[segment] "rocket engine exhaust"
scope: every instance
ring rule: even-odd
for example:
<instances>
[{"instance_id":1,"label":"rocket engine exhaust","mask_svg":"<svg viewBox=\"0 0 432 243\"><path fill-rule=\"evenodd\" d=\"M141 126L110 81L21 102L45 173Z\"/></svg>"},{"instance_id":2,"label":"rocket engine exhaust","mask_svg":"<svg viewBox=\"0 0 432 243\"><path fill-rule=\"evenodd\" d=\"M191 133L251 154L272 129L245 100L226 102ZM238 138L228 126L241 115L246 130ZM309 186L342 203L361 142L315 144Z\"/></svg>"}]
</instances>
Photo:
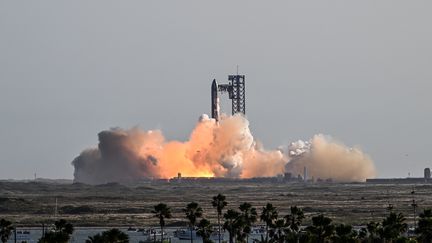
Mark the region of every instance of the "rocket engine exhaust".
<instances>
[{"instance_id":1,"label":"rocket engine exhaust","mask_svg":"<svg viewBox=\"0 0 432 243\"><path fill-rule=\"evenodd\" d=\"M111 182L127 182L147 178L170 178L175 177L179 171L185 176L200 177L226 177L245 178L274 176L288 172L301 174L304 168L307 167L309 176L316 178L332 178L336 181L361 181L375 176L375 169L372 160L358 148L349 148L321 135L317 135L307 142L297 142L287 146L283 146L275 150L266 150L252 135L249 129L249 123L242 115L221 117L219 123L205 115L201 116L189 139L185 142L175 141L166 141L161 131L155 130L144 131L138 128L126 129L115 128L99 133L99 144L97 148L86 149L72 161L75 181L90 184L101 184Z\"/></svg>"},{"instance_id":2,"label":"rocket engine exhaust","mask_svg":"<svg viewBox=\"0 0 432 243\"><path fill-rule=\"evenodd\" d=\"M72 161L75 181L90 184L99 184L111 182L125 182L147 178L171 178L176 176L179 172L186 176L199 177L230 177L243 178L276 176L285 172L300 174L304 168L308 168L308 176L316 178L331 178L337 181L363 181L367 178L375 177L375 168L371 159L358 148L350 148L329 138L322 135L315 135L309 142L299 141L275 150L267 150L253 137L249 128L249 123L245 116L245 108L244 75L229 75L230 83L219 85L214 79L211 86L211 118L206 115L202 115L187 141L166 141L161 131L157 130L144 131L138 128L126 129L115 128L99 133L99 144L97 148L86 149ZM233 104L232 110L233 116L220 116L219 92L227 92Z\"/></svg>"}]
</instances>

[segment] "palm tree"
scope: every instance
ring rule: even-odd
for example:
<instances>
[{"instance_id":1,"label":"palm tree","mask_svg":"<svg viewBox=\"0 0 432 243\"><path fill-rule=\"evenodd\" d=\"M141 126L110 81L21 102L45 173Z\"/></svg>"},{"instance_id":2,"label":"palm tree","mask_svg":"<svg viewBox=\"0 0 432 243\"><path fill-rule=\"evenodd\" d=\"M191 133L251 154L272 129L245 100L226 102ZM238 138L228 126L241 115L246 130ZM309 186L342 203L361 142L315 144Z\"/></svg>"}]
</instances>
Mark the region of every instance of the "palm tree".
<instances>
[{"instance_id":1,"label":"palm tree","mask_svg":"<svg viewBox=\"0 0 432 243\"><path fill-rule=\"evenodd\" d=\"M198 227L197 231L197 235L198 235L202 237L203 243L211 243L210 237L213 232L210 221L206 219L202 218L204 219L201 219L197 226Z\"/></svg>"},{"instance_id":2,"label":"palm tree","mask_svg":"<svg viewBox=\"0 0 432 243\"><path fill-rule=\"evenodd\" d=\"M128 243L129 241L129 236L125 233L115 228L108 230L101 233L99 233L93 236L89 236L87 240L84 242L89 243Z\"/></svg>"},{"instance_id":3,"label":"palm tree","mask_svg":"<svg viewBox=\"0 0 432 243\"><path fill-rule=\"evenodd\" d=\"M234 224L234 226L235 238L236 242L245 243L247 239L248 231L247 223L240 213L237 219ZM250 229L249 227L249 231L250 233Z\"/></svg>"},{"instance_id":4,"label":"palm tree","mask_svg":"<svg viewBox=\"0 0 432 243\"><path fill-rule=\"evenodd\" d=\"M152 212L154 215L154 217L158 218L161 229L161 242L163 243L163 239L165 223L165 219L167 218L167 219L172 217L170 209L167 205L163 203L160 203L154 206L154 210Z\"/></svg>"},{"instance_id":5,"label":"palm tree","mask_svg":"<svg viewBox=\"0 0 432 243\"><path fill-rule=\"evenodd\" d=\"M246 239L246 242L248 242L249 235L251 232L252 226L257 220L257 213L256 208L252 207L253 206L249 203L244 203L240 205L239 208L241 212L241 216L244 223L243 227L241 229L243 235Z\"/></svg>"},{"instance_id":6,"label":"palm tree","mask_svg":"<svg viewBox=\"0 0 432 243\"><path fill-rule=\"evenodd\" d=\"M278 219L271 225L269 234L270 236L271 242L274 242L281 243L285 242L285 238L287 231L287 229L288 225L286 220L282 218L283 219Z\"/></svg>"},{"instance_id":7,"label":"palm tree","mask_svg":"<svg viewBox=\"0 0 432 243\"><path fill-rule=\"evenodd\" d=\"M330 223L333 221L329 218L324 216L325 215L320 214L320 215L313 217L312 218L312 226L307 227L306 230L315 238L314 242L321 243L323 243L329 238L333 235L334 230L334 226Z\"/></svg>"},{"instance_id":8,"label":"palm tree","mask_svg":"<svg viewBox=\"0 0 432 243\"><path fill-rule=\"evenodd\" d=\"M350 225L340 224L336 226L335 229L336 234L332 237L332 242L337 243L355 243L357 239L357 232L353 230L352 226Z\"/></svg>"},{"instance_id":9,"label":"palm tree","mask_svg":"<svg viewBox=\"0 0 432 243\"><path fill-rule=\"evenodd\" d=\"M55 232L63 233L69 235L71 235L73 233L74 229L73 225L71 223L67 223L67 221L63 219L58 220L60 221L55 221L54 226L55 226L54 229Z\"/></svg>"},{"instance_id":10,"label":"palm tree","mask_svg":"<svg viewBox=\"0 0 432 243\"><path fill-rule=\"evenodd\" d=\"M297 242L299 235L300 227L304 218L304 214L302 210L296 206L291 206L290 209L290 214L285 216L285 219L289 229L290 229L289 235L290 237L290 241Z\"/></svg>"},{"instance_id":11,"label":"palm tree","mask_svg":"<svg viewBox=\"0 0 432 243\"><path fill-rule=\"evenodd\" d=\"M69 223L68 224L66 220L63 219L59 219L61 220L55 221L53 229L49 232L45 233L39 240L39 242L46 243L66 243L70 240L70 236L71 236L74 230L74 229L73 225Z\"/></svg>"},{"instance_id":12,"label":"palm tree","mask_svg":"<svg viewBox=\"0 0 432 243\"><path fill-rule=\"evenodd\" d=\"M224 215L225 222L224 223L223 228L228 231L229 235L229 243L233 243L233 239L235 234L236 234L239 223L240 215L240 213L234 210L230 209Z\"/></svg>"},{"instance_id":13,"label":"palm tree","mask_svg":"<svg viewBox=\"0 0 432 243\"><path fill-rule=\"evenodd\" d=\"M365 228L361 228L358 233L358 240L359 238L360 242L369 242L371 241L368 241L368 237L366 236L368 236L367 229Z\"/></svg>"},{"instance_id":14,"label":"palm tree","mask_svg":"<svg viewBox=\"0 0 432 243\"><path fill-rule=\"evenodd\" d=\"M87 240L84 242L89 243L104 243L104 240L101 234L99 233L93 236L89 236Z\"/></svg>"},{"instance_id":15,"label":"palm tree","mask_svg":"<svg viewBox=\"0 0 432 243\"><path fill-rule=\"evenodd\" d=\"M197 218L201 217L203 212L202 208L195 202L190 202L183 211L185 212L186 217L189 221L189 225L191 234L191 243L193 243L193 230L196 224Z\"/></svg>"},{"instance_id":16,"label":"palm tree","mask_svg":"<svg viewBox=\"0 0 432 243\"><path fill-rule=\"evenodd\" d=\"M418 235L418 240L425 243L428 242L432 242L432 210L430 209L425 209L419 216L418 226L415 230L415 231Z\"/></svg>"},{"instance_id":17,"label":"palm tree","mask_svg":"<svg viewBox=\"0 0 432 243\"><path fill-rule=\"evenodd\" d=\"M217 194L219 195L213 197L212 206L217 209L218 227L218 239L219 243L221 243L221 225L220 220L222 213L223 208L226 206L227 206L226 198L224 195L220 194Z\"/></svg>"},{"instance_id":18,"label":"palm tree","mask_svg":"<svg viewBox=\"0 0 432 243\"><path fill-rule=\"evenodd\" d=\"M104 241L104 243L128 243L129 241L129 236L125 233L119 230L119 229L114 228L103 232L102 235L102 237Z\"/></svg>"},{"instance_id":19,"label":"palm tree","mask_svg":"<svg viewBox=\"0 0 432 243\"><path fill-rule=\"evenodd\" d=\"M390 212L389 216L388 216L384 219L382 223L382 227L380 230L380 234L382 239L395 240L402 234L407 231L408 227L408 226L405 222L404 224L405 218L401 213Z\"/></svg>"},{"instance_id":20,"label":"palm tree","mask_svg":"<svg viewBox=\"0 0 432 243\"><path fill-rule=\"evenodd\" d=\"M260 216L260 218L262 222L265 222L266 226L266 236L265 241L267 242L268 240L269 228L274 222L277 219L278 215L277 209L271 204L269 203L268 202L264 208L263 206L262 212Z\"/></svg>"},{"instance_id":21,"label":"palm tree","mask_svg":"<svg viewBox=\"0 0 432 243\"><path fill-rule=\"evenodd\" d=\"M13 225L12 227L12 222L9 221L4 219L1 219L0 222L0 238L3 243L7 242L11 234L14 229Z\"/></svg>"},{"instance_id":22,"label":"palm tree","mask_svg":"<svg viewBox=\"0 0 432 243\"><path fill-rule=\"evenodd\" d=\"M368 242L375 242L380 241L379 235L380 229L381 231L380 224L381 223L372 221L366 225L366 229L368 236ZM364 233L362 234L365 234L364 230L362 229Z\"/></svg>"},{"instance_id":23,"label":"palm tree","mask_svg":"<svg viewBox=\"0 0 432 243\"><path fill-rule=\"evenodd\" d=\"M295 232L298 232L300 229L300 227L304 218L304 214L302 210L296 206L292 206L291 208L290 206L290 214L286 216L285 217L290 229Z\"/></svg>"}]
</instances>

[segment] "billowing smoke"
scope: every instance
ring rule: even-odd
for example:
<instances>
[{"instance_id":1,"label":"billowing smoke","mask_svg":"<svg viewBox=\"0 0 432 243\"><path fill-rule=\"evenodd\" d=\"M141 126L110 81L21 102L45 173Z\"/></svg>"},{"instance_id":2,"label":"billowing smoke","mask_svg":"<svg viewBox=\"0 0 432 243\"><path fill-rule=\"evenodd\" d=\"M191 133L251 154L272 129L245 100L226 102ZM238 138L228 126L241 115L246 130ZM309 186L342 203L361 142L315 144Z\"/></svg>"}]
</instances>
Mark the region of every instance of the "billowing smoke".
<instances>
[{"instance_id":1,"label":"billowing smoke","mask_svg":"<svg viewBox=\"0 0 432 243\"><path fill-rule=\"evenodd\" d=\"M134 128L127 130L116 128L99 133L99 148L87 149L73 160L75 182L97 184L111 182L122 182L146 178L173 178L180 172L183 176L198 177L239 177L243 178L273 176L284 173L285 170L295 173L307 166L312 176L323 178L332 177L336 179L351 181L363 180L374 175L373 162L358 149L349 149L339 144L326 140L321 136L316 136L310 142L299 142L291 144L286 150L265 150L262 145L254 139L249 129L249 123L245 118L239 115L223 117L217 125L214 119L210 119L207 115L202 115L199 120L188 141L184 142L174 141L166 141L161 131L144 131L138 128ZM335 173L336 168L341 173Z\"/></svg>"},{"instance_id":2,"label":"billowing smoke","mask_svg":"<svg viewBox=\"0 0 432 243\"><path fill-rule=\"evenodd\" d=\"M303 175L304 168L306 168L308 172L308 177L327 179L331 178L337 181L363 181L367 178L375 177L375 167L371 159L358 148L349 148L344 145L333 140L333 139L320 134L314 136L311 140L305 142L301 140L290 144L287 149L288 154L290 158L289 162L285 165L285 171L290 172L294 175Z\"/></svg>"}]
</instances>

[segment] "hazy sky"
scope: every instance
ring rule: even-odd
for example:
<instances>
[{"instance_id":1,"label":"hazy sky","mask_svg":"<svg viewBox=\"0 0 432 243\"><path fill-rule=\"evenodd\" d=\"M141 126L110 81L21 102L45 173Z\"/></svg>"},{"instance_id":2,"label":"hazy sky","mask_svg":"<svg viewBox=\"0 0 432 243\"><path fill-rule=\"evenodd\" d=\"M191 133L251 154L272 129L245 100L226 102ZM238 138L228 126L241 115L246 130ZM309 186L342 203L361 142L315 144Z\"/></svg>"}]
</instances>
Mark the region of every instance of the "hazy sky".
<instances>
[{"instance_id":1,"label":"hazy sky","mask_svg":"<svg viewBox=\"0 0 432 243\"><path fill-rule=\"evenodd\" d=\"M185 1L12 1L0 1L0 178L32 178L35 171L39 177L58 178L73 178L73 168L70 163L84 148L97 145L97 132L116 126L128 128L137 125L145 129L162 129L167 138L185 140L201 114L210 112L210 84L214 77L222 83L240 66L240 72L246 75L247 114L253 135L269 149L300 139L308 139L317 133L330 135L350 146L358 145L373 158L381 177L422 176L424 167L432 167L432 130L432 1ZM226 100L221 108L227 113L232 112Z\"/></svg>"}]
</instances>

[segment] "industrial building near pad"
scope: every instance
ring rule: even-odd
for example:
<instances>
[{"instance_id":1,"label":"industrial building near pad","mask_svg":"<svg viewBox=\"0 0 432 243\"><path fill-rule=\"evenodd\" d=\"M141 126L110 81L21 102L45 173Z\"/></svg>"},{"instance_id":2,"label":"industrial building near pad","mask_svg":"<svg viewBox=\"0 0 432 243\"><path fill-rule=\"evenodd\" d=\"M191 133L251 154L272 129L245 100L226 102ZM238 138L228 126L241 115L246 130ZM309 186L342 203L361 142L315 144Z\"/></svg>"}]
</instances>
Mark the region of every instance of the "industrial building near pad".
<instances>
[{"instance_id":1,"label":"industrial building near pad","mask_svg":"<svg viewBox=\"0 0 432 243\"><path fill-rule=\"evenodd\" d=\"M397 178L382 178L366 179L367 184L368 183L381 184L415 184L420 183L418 184L427 183L432 183L431 175L431 171L430 168L425 168L424 171L424 176L422 177L417 177Z\"/></svg>"}]
</instances>

